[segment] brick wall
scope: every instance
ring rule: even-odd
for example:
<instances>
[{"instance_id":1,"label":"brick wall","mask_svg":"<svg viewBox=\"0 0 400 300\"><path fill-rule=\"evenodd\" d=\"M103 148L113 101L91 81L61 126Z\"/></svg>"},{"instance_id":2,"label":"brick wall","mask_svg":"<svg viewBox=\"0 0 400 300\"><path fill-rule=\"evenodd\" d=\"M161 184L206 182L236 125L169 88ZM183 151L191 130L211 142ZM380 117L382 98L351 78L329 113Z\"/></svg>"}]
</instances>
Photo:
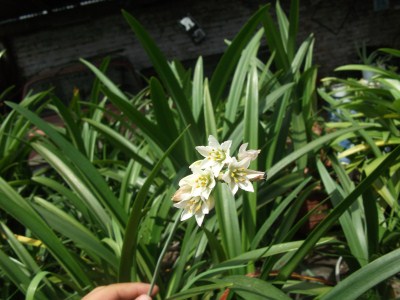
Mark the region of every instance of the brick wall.
<instances>
[{"instance_id":1,"label":"brick wall","mask_svg":"<svg viewBox=\"0 0 400 300\"><path fill-rule=\"evenodd\" d=\"M226 0L214 1L195 0L189 1L160 1L155 4L130 9L130 13L135 16L148 31L169 59L191 60L201 55L205 58L222 53L226 47L223 39L232 39L249 17L263 1ZM12 37L11 42L17 64L23 77L28 78L44 70L75 61L80 57L87 58L112 54L127 56L137 70L151 67L147 56L120 13L98 17L91 16L76 23L72 22L65 24L49 24L48 28L27 34L20 34ZM320 76L330 75L335 67L343 64L356 62L355 42L365 40L372 46L384 46L400 47L400 10L393 9L377 12L373 11L373 1L358 0L354 1L341 0L333 1L303 0L301 4L300 28L299 41L313 32L316 38L315 49L315 61L320 67ZM189 37L178 25L177 21L188 13L194 17L202 27L207 35L203 43L197 45L192 42ZM286 10L290 1L282 1Z\"/></svg>"}]
</instances>

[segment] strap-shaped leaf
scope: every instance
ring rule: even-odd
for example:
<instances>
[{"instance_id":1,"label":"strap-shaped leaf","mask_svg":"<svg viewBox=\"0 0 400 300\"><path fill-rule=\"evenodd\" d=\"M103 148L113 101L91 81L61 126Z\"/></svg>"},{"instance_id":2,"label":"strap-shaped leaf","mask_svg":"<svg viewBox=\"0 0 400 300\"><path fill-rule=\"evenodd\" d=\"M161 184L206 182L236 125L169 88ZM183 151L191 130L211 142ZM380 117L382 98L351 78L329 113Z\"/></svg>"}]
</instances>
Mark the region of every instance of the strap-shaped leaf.
<instances>
[{"instance_id":1,"label":"strap-shaped leaf","mask_svg":"<svg viewBox=\"0 0 400 300\"><path fill-rule=\"evenodd\" d=\"M38 204L33 206L54 231L59 232L73 241L80 248L86 251L91 255L92 255L94 260L101 259L108 263L112 268L117 269L117 260L114 254L107 248L101 242L94 234L78 221L72 217L72 216L58 208L50 202L36 196L34 201Z\"/></svg>"},{"instance_id":2,"label":"strap-shaped leaf","mask_svg":"<svg viewBox=\"0 0 400 300\"><path fill-rule=\"evenodd\" d=\"M127 219L126 213L109 187L105 180L89 160L68 141L45 121L29 110L15 103L7 102L7 104L17 111L45 133L47 137L51 139L59 148L62 152L64 156L68 158L80 171L83 176L90 182L92 187L96 192L101 202L118 221L121 227L125 226Z\"/></svg>"},{"instance_id":3,"label":"strap-shaped leaf","mask_svg":"<svg viewBox=\"0 0 400 300\"><path fill-rule=\"evenodd\" d=\"M274 176L284 168L297 159L302 156L311 151L315 151L327 143L344 134L362 129L368 128L370 126L358 126L356 127L352 127L336 131L337 132L330 133L319 138L309 143L305 146L296 151L291 153L271 167L267 172L268 178L267 180Z\"/></svg>"},{"instance_id":4,"label":"strap-shaped leaf","mask_svg":"<svg viewBox=\"0 0 400 300\"><path fill-rule=\"evenodd\" d=\"M346 299L357 299L365 292L379 283L394 275L400 271L400 266L399 262L400 258L400 248L393 251L378 258L364 267L351 274L347 278L340 282L325 295L319 299L323 300Z\"/></svg>"},{"instance_id":5,"label":"strap-shaped leaf","mask_svg":"<svg viewBox=\"0 0 400 300\"><path fill-rule=\"evenodd\" d=\"M226 103L225 117L226 121L224 125L224 135L228 132L230 125L236 121L238 112L239 105L243 97L244 93L246 78L250 69L254 65L261 39L263 35L263 31L261 28L252 39L243 51L239 61L236 67L229 93Z\"/></svg>"},{"instance_id":6,"label":"strap-shaped leaf","mask_svg":"<svg viewBox=\"0 0 400 300\"><path fill-rule=\"evenodd\" d=\"M219 280L216 280L216 282L230 282L230 290L237 293L246 299L250 299L259 300L263 299L266 300L288 300L293 299L278 288L267 282L257 278L252 278L245 276L236 275L232 276L229 276Z\"/></svg>"},{"instance_id":7,"label":"strap-shaped leaf","mask_svg":"<svg viewBox=\"0 0 400 300\"><path fill-rule=\"evenodd\" d=\"M215 107L217 107L223 93L228 84L235 67L240 57L242 51L248 44L248 43L253 36L256 29L266 15L269 5L266 5L259 9L248 21L242 28L229 46L220 60L210 80L210 93Z\"/></svg>"},{"instance_id":8,"label":"strap-shaped leaf","mask_svg":"<svg viewBox=\"0 0 400 300\"><path fill-rule=\"evenodd\" d=\"M293 271L303 258L312 248L315 244L338 219L362 193L366 191L373 183L377 179L385 172L386 172L391 165L394 164L400 155L400 146L398 146L379 164L373 172L364 179L361 182L345 199L334 208L331 212L309 235L304 243L288 262L281 270L277 279L280 280L288 278Z\"/></svg>"},{"instance_id":9,"label":"strap-shaped leaf","mask_svg":"<svg viewBox=\"0 0 400 300\"><path fill-rule=\"evenodd\" d=\"M47 248L54 257L60 264L61 267L70 275L72 280L76 283L78 287L91 286L92 284L88 277L76 260L70 253L53 231L33 208L28 201L20 196L4 179L0 177L0 207L24 226L30 230L33 234L45 244Z\"/></svg>"},{"instance_id":10,"label":"strap-shaped leaf","mask_svg":"<svg viewBox=\"0 0 400 300\"><path fill-rule=\"evenodd\" d=\"M118 278L120 282L123 282L137 279L137 264L136 260L137 254L137 248L139 231L139 227L143 212L142 211L146 201L148 192L152 183L162 167L164 161L186 132L186 128L171 145L157 163L147 178L141 189L139 191L134 201L125 231L125 235L121 255Z\"/></svg>"},{"instance_id":11,"label":"strap-shaped leaf","mask_svg":"<svg viewBox=\"0 0 400 300\"><path fill-rule=\"evenodd\" d=\"M184 93L171 69L168 64L167 60L156 44L138 21L126 11L121 11L124 17L136 35L142 46L148 55L153 64L153 65L165 87L170 94L172 99L176 105L185 126L193 125L189 128L194 145L200 144L201 139L201 135L195 125L196 123L189 105L189 102Z\"/></svg>"}]
</instances>

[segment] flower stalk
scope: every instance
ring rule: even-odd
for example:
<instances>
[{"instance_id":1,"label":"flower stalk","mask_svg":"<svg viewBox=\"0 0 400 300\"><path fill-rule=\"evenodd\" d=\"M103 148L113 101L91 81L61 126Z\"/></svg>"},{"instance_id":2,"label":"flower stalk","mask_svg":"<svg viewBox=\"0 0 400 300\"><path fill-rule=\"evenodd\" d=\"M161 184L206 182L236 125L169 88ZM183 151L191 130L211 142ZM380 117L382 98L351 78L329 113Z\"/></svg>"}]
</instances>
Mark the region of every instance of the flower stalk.
<instances>
[{"instance_id":1,"label":"flower stalk","mask_svg":"<svg viewBox=\"0 0 400 300\"><path fill-rule=\"evenodd\" d=\"M153 275L148 293L148 296L151 296L153 290L155 285L156 280L159 274L161 269L162 261L171 242L172 238L178 227L180 219L181 218L177 217L174 223L166 241L158 259L157 262Z\"/></svg>"}]
</instances>

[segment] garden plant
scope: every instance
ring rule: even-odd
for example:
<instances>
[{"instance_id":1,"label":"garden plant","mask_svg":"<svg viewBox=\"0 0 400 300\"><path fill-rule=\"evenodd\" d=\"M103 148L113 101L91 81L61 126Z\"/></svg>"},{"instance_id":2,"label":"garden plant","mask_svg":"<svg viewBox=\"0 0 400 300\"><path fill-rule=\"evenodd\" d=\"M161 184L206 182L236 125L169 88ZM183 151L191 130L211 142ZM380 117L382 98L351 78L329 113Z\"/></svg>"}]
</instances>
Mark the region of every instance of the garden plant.
<instances>
[{"instance_id":1,"label":"garden plant","mask_svg":"<svg viewBox=\"0 0 400 300\"><path fill-rule=\"evenodd\" d=\"M151 282L159 287L158 299L317 299L346 299L388 297L388 286L385 281L400 272L398 239L399 161L400 152L398 127L400 84L398 73L369 66L342 66L339 70L375 69L373 82L364 83L354 79L329 78L324 80L343 84L349 98L338 102L328 88L318 88L317 69L313 62L314 38L312 34L298 45L299 1L294 0L287 15L279 4L262 6L228 45L209 79L204 74L202 57L198 58L193 70L184 68L178 61L169 61L137 20L125 10L122 14L151 60L157 76L148 78L146 87L136 95L127 94L107 77L108 58L99 68L85 60L81 60L96 76L90 96L82 100L77 89L68 107L50 91L27 95L20 103L7 102L10 112L0 120L0 270L1 298L12 299L23 295L28 299L79 299L97 286L118 282ZM332 284L295 275L304 267L306 256L328 250L330 255L344 260L349 270L341 280ZM323 195L322 204L329 203L331 207L322 221L305 236L299 233L312 213L300 214L303 205L318 189ZM43 110L50 110L63 121L62 127L48 123L40 116ZM327 109L337 113L338 122L326 121L319 99L323 99ZM353 147L342 149L342 140L349 140ZM384 49L388 54L400 56L396 49ZM340 163L343 157L349 158L350 164ZM0 96L7 101L7 92Z\"/></svg>"}]
</instances>

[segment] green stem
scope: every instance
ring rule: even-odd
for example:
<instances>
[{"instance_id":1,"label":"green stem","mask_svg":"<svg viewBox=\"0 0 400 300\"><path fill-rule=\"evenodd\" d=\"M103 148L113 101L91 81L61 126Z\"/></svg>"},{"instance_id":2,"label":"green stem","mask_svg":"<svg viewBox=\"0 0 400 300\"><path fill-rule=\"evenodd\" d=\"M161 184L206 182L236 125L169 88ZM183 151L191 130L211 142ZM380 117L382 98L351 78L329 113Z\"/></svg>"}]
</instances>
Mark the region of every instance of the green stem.
<instances>
[{"instance_id":1,"label":"green stem","mask_svg":"<svg viewBox=\"0 0 400 300\"><path fill-rule=\"evenodd\" d=\"M161 252L156 265L151 282L149 292L148 290L148 295L151 296L153 289L155 285L155 282L159 274L161 268L162 260L167 250L173 236L178 226L180 219L180 214L177 214L177 217L174 223L167 239Z\"/></svg>"}]
</instances>

